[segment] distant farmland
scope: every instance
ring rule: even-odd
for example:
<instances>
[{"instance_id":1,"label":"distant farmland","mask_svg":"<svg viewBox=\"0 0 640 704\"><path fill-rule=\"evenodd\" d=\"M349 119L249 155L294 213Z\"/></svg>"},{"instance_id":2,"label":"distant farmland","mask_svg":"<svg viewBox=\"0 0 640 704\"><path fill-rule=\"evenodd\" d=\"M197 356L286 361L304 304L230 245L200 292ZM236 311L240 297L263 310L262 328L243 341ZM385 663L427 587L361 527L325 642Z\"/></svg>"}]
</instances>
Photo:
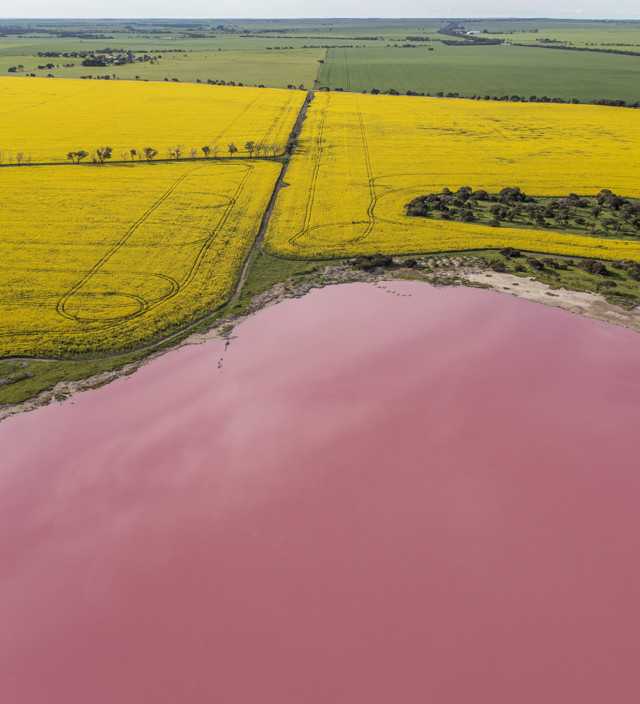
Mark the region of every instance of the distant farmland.
<instances>
[{"instance_id":1,"label":"distant farmland","mask_svg":"<svg viewBox=\"0 0 640 704\"><path fill-rule=\"evenodd\" d=\"M640 57L590 52L581 52L501 45L485 46L447 46L440 43L426 42L412 48L383 47L367 48L330 48L319 76L318 87L356 92L393 89L403 94L409 90L434 95L439 92L456 93L463 97L480 96L512 96L561 98L568 101L575 98L583 102L601 99L624 100L629 104L640 100Z\"/></svg>"}]
</instances>

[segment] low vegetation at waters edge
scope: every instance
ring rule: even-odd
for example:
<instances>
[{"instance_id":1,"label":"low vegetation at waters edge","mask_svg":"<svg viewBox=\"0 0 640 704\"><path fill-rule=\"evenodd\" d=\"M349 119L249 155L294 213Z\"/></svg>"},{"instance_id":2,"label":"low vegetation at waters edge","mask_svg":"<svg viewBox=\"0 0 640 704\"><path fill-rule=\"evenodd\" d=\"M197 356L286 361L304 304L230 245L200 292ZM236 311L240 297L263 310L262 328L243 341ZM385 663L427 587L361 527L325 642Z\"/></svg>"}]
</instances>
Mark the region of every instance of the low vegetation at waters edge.
<instances>
[{"instance_id":1,"label":"low vegetation at waters edge","mask_svg":"<svg viewBox=\"0 0 640 704\"><path fill-rule=\"evenodd\" d=\"M246 145L259 146L261 156L282 153L306 95L303 91L271 90L214 86L182 85L168 86L156 83L107 83L19 78L0 78L0 166L21 163L105 162L104 153L108 149L107 160L128 162L167 159L176 160L257 156L256 150L250 151Z\"/></svg>"},{"instance_id":2,"label":"low vegetation at waters edge","mask_svg":"<svg viewBox=\"0 0 640 704\"><path fill-rule=\"evenodd\" d=\"M563 288L576 291L589 291L601 294L612 304L628 310L636 307L640 302L640 265L637 261L621 260L611 262L594 259L577 259L559 256L551 257L537 253L525 252L508 247L494 252L483 252L479 258L480 265L484 268L500 273L506 273L524 277L529 277L546 284L552 289Z\"/></svg>"},{"instance_id":3,"label":"low vegetation at waters edge","mask_svg":"<svg viewBox=\"0 0 640 704\"><path fill-rule=\"evenodd\" d=\"M563 217L567 207L554 209L553 217L544 216L550 227L540 231L522 223L523 217L499 220L501 227L487 227L481 222L455 219L406 217L405 204L422 195L467 186L496 194L508 183L517 183L526 193L545 194L544 213L552 202L572 192L594 197L605 187L626 199L640 196L640 179L636 165L640 157L640 122L636 111L580 105L510 104L316 92L299 137L299 145L285 178L289 185L279 195L263 246L267 252L287 258L344 257L380 252L395 255L470 249L497 249L508 245L526 250L584 257L640 260L640 242L628 236L633 218L618 231L606 206L593 234L574 220L582 211L574 205L570 219L577 228L567 228Z\"/></svg>"},{"instance_id":4,"label":"low vegetation at waters edge","mask_svg":"<svg viewBox=\"0 0 640 704\"><path fill-rule=\"evenodd\" d=\"M281 166L271 161L231 160L194 163L130 164L91 169L44 167L0 170L0 186L3 196L3 230L0 246L3 275L0 290L0 356L96 356L146 345L208 314L227 301L235 289L243 265L252 246Z\"/></svg>"},{"instance_id":5,"label":"low vegetation at waters edge","mask_svg":"<svg viewBox=\"0 0 640 704\"><path fill-rule=\"evenodd\" d=\"M628 260L610 262L594 259L577 259L560 256L552 257L533 252L524 252L508 246L499 250L466 251L398 258L382 254L360 255L348 261L353 268L374 273L391 273L398 278L428 279L441 284L465 282L459 275L470 270L483 270L531 278L547 285L552 289L563 288L576 291L589 291L601 294L611 303L626 309L635 308L640 302L640 263Z\"/></svg>"},{"instance_id":6,"label":"low vegetation at waters edge","mask_svg":"<svg viewBox=\"0 0 640 704\"><path fill-rule=\"evenodd\" d=\"M405 205L407 215L412 216L481 224L499 228L504 222L510 226L536 229L551 228L559 232L565 231L594 236L636 239L640 236L640 200L624 198L613 193L607 189L603 189L595 196L582 196L572 193L565 197L557 198L526 195L519 187L506 187L493 194L463 186L453 192L445 187L441 192L418 196Z\"/></svg>"}]
</instances>

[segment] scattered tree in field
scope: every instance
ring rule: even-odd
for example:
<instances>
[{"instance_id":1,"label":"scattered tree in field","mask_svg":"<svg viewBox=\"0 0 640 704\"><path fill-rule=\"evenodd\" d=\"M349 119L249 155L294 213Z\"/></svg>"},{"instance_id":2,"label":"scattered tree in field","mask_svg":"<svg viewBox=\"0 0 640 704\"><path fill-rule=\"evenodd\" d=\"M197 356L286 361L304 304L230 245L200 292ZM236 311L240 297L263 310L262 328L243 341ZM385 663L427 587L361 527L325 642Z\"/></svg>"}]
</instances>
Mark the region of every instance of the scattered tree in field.
<instances>
[{"instance_id":1,"label":"scattered tree in field","mask_svg":"<svg viewBox=\"0 0 640 704\"><path fill-rule=\"evenodd\" d=\"M589 273L600 276L603 276L609 273L605 265L601 262L597 260L591 259L584 259L579 262L578 266L583 269Z\"/></svg>"},{"instance_id":2,"label":"scattered tree in field","mask_svg":"<svg viewBox=\"0 0 640 704\"><path fill-rule=\"evenodd\" d=\"M238 150L238 149L233 142L228 145L228 151L230 155L231 158L235 152L236 153Z\"/></svg>"},{"instance_id":3,"label":"scattered tree in field","mask_svg":"<svg viewBox=\"0 0 640 704\"><path fill-rule=\"evenodd\" d=\"M131 157L131 161L133 161L135 156L137 155L137 150L135 149L131 149L130 152Z\"/></svg>"},{"instance_id":4,"label":"scattered tree in field","mask_svg":"<svg viewBox=\"0 0 640 704\"><path fill-rule=\"evenodd\" d=\"M617 284L613 281L609 280L605 280L597 283L596 290L599 291L603 290L608 292L612 289L617 287Z\"/></svg>"},{"instance_id":5,"label":"scattered tree in field","mask_svg":"<svg viewBox=\"0 0 640 704\"><path fill-rule=\"evenodd\" d=\"M22 152L17 152L16 155L16 162L19 167L22 163L24 158L24 153Z\"/></svg>"},{"instance_id":6,"label":"scattered tree in field","mask_svg":"<svg viewBox=\"0 0 640 704\"><path fill-rule=\"evenodd\" d=\"M378 267L384 267L392 265L393 261L392 257L381 254L376 254L371 256L363 255L359 255L349 263L356 268L366 271L369 271Z\"/></svg>"},{"instance_id":7,"label":"scattered tree in field","mask_svg":"<svg viewBox=\"0 0 640 704\"><path fill-rule=\"evenodd\" d=\"M197 154L197 148L190 148L190 157L193 161L196 158Z\"/></svg>"},{"instance_id":8,"label":"scattered tree in field","mask_svg":"<svg viewBox=\"0 0 640 704\"><path fill-rule=\"evenodd\" d=\"M152 148L148 147L146 147L143 151L145 157L147 161L151 161L157 156L158 152L158 151Z\"/></svg>"},{"instance_id":9,"label":"scattered tree in field","mask_svg":"<svg viewBox=\"0 0 640 704\"><path fill-rule=\"evenodd\" d=\"M640 281L640 265L635 262L630 262L627 271L629 277L635 281Z\"/></svg>"},{"instance_id":10,"label":"scattered tree in field","mask_svg":"<svg viewBox=\"0 0 640 704\"><path fill-rule=\"evenodd\" d=\"M95 151L98 161L102 164L104 164L105 160L111 159L112 153L112 148L107 146L108 147L97 148Z\"/></svg>"},{"instance_id":11,"label":"scattered tree in field","mask_svg":"<svg viewBox=\"0 0 640 704\"><path fill-rule=\"evenodd\" d=\"M521 256L521 251L517 250L512 247L506 247L499 250L502 255L507 259L509 259L513 257L516 258Z\"/></svg>"},{"instance_id":12,"label":"scattered tree in field","mask_svg":"<svg viewBox=\"0 0 640 704\"><path fill-rule=\"evenodd\" d=\"M247 141L245 145L245 149L249 152L250 157L252 157L255 149L255 142L253 141Z\"/></svg>"},{"instance_id":13,"label":"scattered tree in field","mask_svg":"<svg viewBox=\"0 0 640 704\"><path fill-rule=\"evenodd\" d=\"M211 148L207 145L204 146L200 148L206 158L208 159L210 156L211 152Z\"/></svg>"},{"instance_id":14,"label":"scattered tree in field","mask_svg":"<svg viewBox=\"0 0 640 704\"><path fill-rule=\"evenodd\" d=\"M214 145L212 149L213 157L215 159L217 159L220 147L216 144L217 145Z\"/></svg>"},{"instance_id":15,"label":"scattered tree in field","mask_svg":"<svg viewBox=\"0 0 640 704\"><path fill-rule=\"evenodd\" d=\"M84 150L80 150L76 152L69 152L67 155L67 159L69 159L74 163L78 164L83 159L90 155Z\"/></svg>"},{"instance_id":16,"label":"scattered tree in field","mask_svg":"<svg viewBox=\"0 0 640 704\"><path fill-rule=\"evenodd\" d=\"M127 158L129 155L129 153L127 152L121 152L120 155L124 162L125 161L126 163Z\"/></svg>"},{"instance_id":17,"label":"scattered tree in field","mask_svg":"<svg viewBox=\"0 0 640 704\"><path fill-rule=\"evenodd\" d=\"M105 160L111 159L112 153L111 147L102 147L100 148L96 148L91 150L91 155L93 163L97 163L104 164Z\"/></svg>"}]
</instances>

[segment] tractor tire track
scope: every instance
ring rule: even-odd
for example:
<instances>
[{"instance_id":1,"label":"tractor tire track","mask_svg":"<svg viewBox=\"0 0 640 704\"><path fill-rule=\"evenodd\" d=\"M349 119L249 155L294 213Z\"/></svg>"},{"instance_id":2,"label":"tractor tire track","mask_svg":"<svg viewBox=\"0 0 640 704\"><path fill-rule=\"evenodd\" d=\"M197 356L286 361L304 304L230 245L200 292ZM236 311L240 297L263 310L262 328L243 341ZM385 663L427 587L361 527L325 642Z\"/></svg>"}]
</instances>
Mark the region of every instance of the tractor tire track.
<instances>
[{"instance_id":1,"label":"tractor tire track","mask_svg":"<svg viewBox=\"0 0 640 704\"><path fill-rule=\"evenodd\" d=\"M98 261L69 291L60 298L56 306L57 312L63 317L70 319L78 319L74 315L67 312L66 307L69 299L85 285L104 265L109 259L121 249L136 231L169 197L188 176L195 171L204 167L200 166L190 170L181 175L134 223L127 231L123 237L104 255Z\"/></svg>"},{"instance_id":2,"label":"tractor tire track","mask_svg":"<svg viewBox=\"0 0 640 704\"><path fill-rule=\"evenodd\" d=\"M322 157L324 149L323 145L324 143L323 136L327 110L332 97L328 95L321 112L317 133L315 140L317 146L311 178L309 192L302 229L288 240L290 245L294 246L299 238L307 234L310 227L311 218L317 185L319 172L321 165Z\"/></svg>"},{"instance_id":3,"label":"tractor tire track","mask_svg":"<svg viewBox=\"0 0 640 704\"><path fill-rule=\"evenodd\" d=\"M238 114L234 119L227 123L227 124L216 137L212 138L208 145L211 146L217 143L247 112L262 96L257 96L253 100L248 103Z\"/></svg>"},{"instance_id":4,"label":"tractor tire track","mask_svg":"<svg viewBox=\"0 0 640 704\"><path fill-rule=\"evenodd\" d=\"M373 175L369 148L367 140L363 117L358 96L355 101L361 138L363 147L364 158L367 175L370 201L367 210L368 223L363 235L350 241L358 243L370 235L375 225L374 209L376 200L375 179Z\"/></svg>"}]
</instances>

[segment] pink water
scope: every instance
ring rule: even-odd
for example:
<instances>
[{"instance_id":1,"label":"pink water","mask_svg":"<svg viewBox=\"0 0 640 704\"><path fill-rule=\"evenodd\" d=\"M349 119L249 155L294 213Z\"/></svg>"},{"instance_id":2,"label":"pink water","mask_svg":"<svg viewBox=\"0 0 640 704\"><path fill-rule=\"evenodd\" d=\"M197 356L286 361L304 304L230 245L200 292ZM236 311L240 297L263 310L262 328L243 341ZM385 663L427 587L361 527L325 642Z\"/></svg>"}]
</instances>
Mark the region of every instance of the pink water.
<instances>
[{"instance_id":1,"label":"pink water","mask_svg":"<svg viewBox=\"0 0 640 704\"><path fill-rule=\"evenodd\" d=\"M630 704L640 701L640 467L638 447L640 408L640 335L486 291L431 288L421 283L391 284L402 296L367 285L331 287L268 309L240 326L227 351L218 341L168 354L126 379L0 424L0 698L3 704L377 704L427 702L447 704Z\"/></svg>"}]
</instances>

